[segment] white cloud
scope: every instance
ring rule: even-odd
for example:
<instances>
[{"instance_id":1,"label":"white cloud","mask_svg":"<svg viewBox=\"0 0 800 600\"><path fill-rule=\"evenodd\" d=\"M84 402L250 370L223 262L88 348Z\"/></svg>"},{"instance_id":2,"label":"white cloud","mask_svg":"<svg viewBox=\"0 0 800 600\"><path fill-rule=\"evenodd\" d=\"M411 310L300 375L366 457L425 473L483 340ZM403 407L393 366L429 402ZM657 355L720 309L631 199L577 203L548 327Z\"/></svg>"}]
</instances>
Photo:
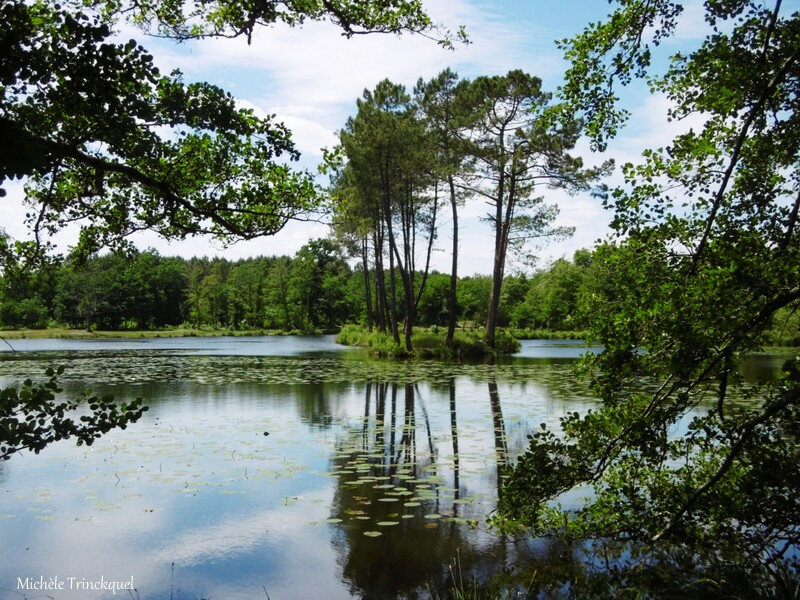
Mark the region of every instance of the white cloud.
<instances>
[{"instance_id":1,"label":"white cloud","mask_svg":"<svg viewBox=\"0 0 800 600\"><path fill-rule=\"evenodd\" d=\"M0 227L3 230L14 239L22 239L28 235L28 230L25 224L26 214L30 209L23 205L22 199L24 198L23 181L15 180L7 180L1 183L3 188L7 193L7 197L0 199L0 205L2 209L3 218Z\"/></svg>"},{"instance_id":2,"label":"white cloud","mask_svg":"<svg viewBox=\"0 0 800 600\"><path fill-rule=\"evenodd\" d=\"M449 65L470 74L502 72L511 68L522 67L539 74L551 72L560 59L557 52L532 56L528 49L533 40L553 40L554 32L532 28L527 24L508 24L492 13L491 8L478 6L463 0L444 0L431 7L435 21L466 24L473 42L469 47L460 46L453 52L442 49L431 40L420 36L364 35L346 39L329 23L309 23L299 29L281 25L258 30L249 46L244 38L204 40L178 47L157 46L155 54L160 64L181 68L189 78L214 76L223 69L223 78L232 78L231 69L256 71L259 77L248 82L255 94L250 99L264 107L302 104L306 107L327 107L328 118L336 119L333 127L342 125L341 109L350 110L365 87L372 87L385 77L412 87L418 77L430 77Z\"/></svg>"},{"instance_id":3,"label":"white cloud","mask_svg":"<svg viewBox=\"0 0 800 600\"><path fill-rule=\"evenodd\" d=\"M709 30L709 25L705 21L705 10L703 3L695 0L683 3L683 10L675 30L675 33L672 39L672 43L679 43L690 40L698 40L704 38L707 34Z\"/></svg>"}]
</instances>

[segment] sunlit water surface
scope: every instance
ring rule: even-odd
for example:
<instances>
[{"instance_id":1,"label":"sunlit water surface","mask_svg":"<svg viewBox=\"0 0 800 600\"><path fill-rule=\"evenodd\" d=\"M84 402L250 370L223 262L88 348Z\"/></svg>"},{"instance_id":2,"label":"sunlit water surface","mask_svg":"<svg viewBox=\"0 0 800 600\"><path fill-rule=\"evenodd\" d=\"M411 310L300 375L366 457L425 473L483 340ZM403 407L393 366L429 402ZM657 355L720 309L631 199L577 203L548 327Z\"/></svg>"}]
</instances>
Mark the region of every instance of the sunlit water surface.
<instances>
[{"instance_id":1,"label":"sunlit water surface","mask_svg":"<svg viewBox=\"0 0 800 600\"><path fill-rule=\"evenodd\" d=\"M21 454L0 464L0 598L37 597L37 593L18 589L18 579L60 578L66 589L44 593L58 600L121 597L106 592L69 589L69 578L126 582L132 579L139 599L270 599L424 597L447 588L448 567L458 555L464 577L482 576L516 564L559 559L563 549L543 540L514 540L488 529L485 518L495 507L500 481L497 470L525 449L527 435L542 422L554 428L566 411L585 410L597 402L571 372L575 359L587 349L573 342L525 341L521 354L493 365L371 359L361 351L341 349L329 335L316 337L200 338L132 340L19 340L0 355L0 387L42 375L47 366L66 366L62 380L67 394L109 392L121 399L143 396L151 408L138 423L123 431L112 431L87 449L68 441L54 444L39 455ZM781 357L759 356L749 376L755 378L773 369Z\"/></svg>"}]
</instances>

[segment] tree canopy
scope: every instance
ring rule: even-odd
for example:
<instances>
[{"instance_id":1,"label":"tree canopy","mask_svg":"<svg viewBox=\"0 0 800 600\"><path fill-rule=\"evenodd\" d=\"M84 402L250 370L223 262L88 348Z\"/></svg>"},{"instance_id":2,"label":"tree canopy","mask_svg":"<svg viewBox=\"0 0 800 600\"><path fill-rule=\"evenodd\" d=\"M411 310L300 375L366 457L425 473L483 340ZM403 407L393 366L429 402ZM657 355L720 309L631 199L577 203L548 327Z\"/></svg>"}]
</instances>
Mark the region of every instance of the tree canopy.
<instances>
[{"instance_id":1,"label":"tree canopy","mask_svg":"<svg viewBox=\"0 0 800 600\"><path fill-rule=\"evenodd\" d=\"M453 34L431 20L419 0L392 0L357 2L342 0L271 0L266 2L254 0L216 0L210 1L153 0L130 2L94 0L94 5L101 7L106 14L125 15L149 32L180 39L216 36L234 37L243 35L250 39L255 29L260 26L268 26L280 22L293 26L301 25L308 20L327 20L340 28L345 36L373 33L395 33L412 32L439 36L438 41L444 45L451 45L453 38L466 39L462 28Z\"/></svg>"},{"instance_id":2,"label":"tree canopy","mask_svg":"<svg viewBox=\"0 0 800 600\"><path fill-rule=\"evenodd\" d=\"M520 70L513 70L502 76L478 77L463 89L473 117L469 125L470 133L466 148L470 168L465 178L465 187L490 205L485 220L490 224L494 239L493 284L486 324L486 342L494 348L502 283L509 251L524 253L532 240L564 237L573 234L572 228L553 226L559 210L557 205L545 202L545 197L539 194L542 188L563 189L571 193L591 190L593 181L610 171L613 162L608 161L596 168L584 169L582 158L570 155L580 133L578 121L569 118L555 119L561 108L551 104L551 95L541 89L541 80Z\"/></svg>"},{"instance_id":3,"label":"tree canopy","mask_svg":"<svg viewBox=\"0 0 800 600\"><path fill-rule=\"evenodd\" d=\"M411 335L417 310L427 282L431 252L437 235L437 218L442 201L449 195L452 224L452 264L448 304L448 344L452 343L457 319L458 207L468 197L479 198L491 206L485 220L491 224L494 236L494 257L491 294L486 320L486 343L495 349L495 331L499 322L501 290L509 251L523 252L532 240L570 235L572 229L552 226L559 208L538 194L546 188L560 188L572 192L593 190L592 183L611 168L611 160L596 168L584 168L582 158L570 155L579 135L579 121L555 118L561 108L550 104L551 95L541 89L541 79L516 69L505 75L460 80L449 68L427 82L420 78L411 96L403 86L384 80L357 101L358 110L340 133L341 153L333 156L347 159L347 164L336 164L333 199L338 231L363 238L372 235L376 277L378 326L382 332L388 323L398 343L393 272L397 266L402 284L405 348L412 351ZM426 264L417 282L414 277L418 238L425 251L419 253ZM384 241L388 247L389 293L383 280ZM361 252L366 271L368 245L362 241ZM365 277L365 297L370 297L369 282Z\"/></svg>"},{"instance_id":4,"label":"tree canopy","mask_svg":"<svg viewBox=\"0 0 800 600\"><path fill-rule=\"evenodd\" d=\"M800 233L797 220L800 203L800 142L797 106L800 81L800 14L782 14L780 0L771 6L744 0L704 3L708 34L695 50L673 55L665 72L649 74L654 47L674 33L683 4L669 1L639 2L621 0L607 21L589 26L581 35L564 43L571 65L564 89L565 99L582 115L595 145L603 148L627 118L614 90L637 77L648 76L651 86L671 101L671 119L698 115L703 125L676 137L668 148L645 151L641 165L624 165L626 185L614 191L607 203L614 211L615 238L595 256L600 284L589 304L591 340L605 347L603 352L586 360L584 366L603 402L599 410L564 417L561 436L543 429L532 437L529 450L515 466L500 508L510 521L529 525L539 534L635 542L648 548L644 554L627 555L630 562L662 552L668 563L701 553L693 565L697 570L728 551L768 565L793 554L799 546L800 448L800 379L796 360L787 362L782 379L757 387L744 387L735 370L738 356L762 348L772 321L782 311L797 309L800 298ZM560 509L549 502L580 483L592 485L595 494L577 509Z\"/></svg>"},{"instance_id":5,"label":"tree canopy","mask_svg":"<svg viewBox=\"0 0 800 600\"><path fill-rule=\"evenodd\" d=\"M280 21L296 25L308 19L333 21L347 35L371 32L439 32L417 1L363 2L135 2L3 2L0 13L4 26L0 39L0 128L5 143L0 152L0 180L28 176L26 196L33 209L28 218L37 239L72 222L82 224L79 250L87 255L100 246L117 244L132 232L150 229L169 239L207 233L227 241L275 234L291 219L301 218L320 203L310 175L291 169L288 162L298 158L289 130L272 118L261 118L239 107L232 96L211 83L185 83L179 71L164 75L154 66L152 57L135 39L123 44L114 40L114 24L122 17L153 33L180 38L190 37L251 35L255 27Z\"/></svg>"}]
</instances>

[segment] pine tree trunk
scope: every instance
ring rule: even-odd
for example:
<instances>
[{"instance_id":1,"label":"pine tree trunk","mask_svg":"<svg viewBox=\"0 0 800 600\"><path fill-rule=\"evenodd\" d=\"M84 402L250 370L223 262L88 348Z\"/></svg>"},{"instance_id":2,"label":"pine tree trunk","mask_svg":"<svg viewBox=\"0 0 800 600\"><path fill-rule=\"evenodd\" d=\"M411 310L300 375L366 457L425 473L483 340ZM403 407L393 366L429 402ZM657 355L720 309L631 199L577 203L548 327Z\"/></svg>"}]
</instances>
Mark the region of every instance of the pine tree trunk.
<instances>
[{"instance_id":1,"label":"pine tree trunk","mask_svg":"<svg viewBox=\"0 0 800 600\"><path fill-rule=\"evenodd\" d=\"M362 240L362 262L364 274L365 301L366 307L366 313L368 330L371 332L373 329L373 317L372 298L370 286L369 275L368 248L367 238L365 236Z\"/></svg>"},{"instance_id":2,"label":"pine tree trunk","mask_svg":"<svg viewBox=\"0 0 800 600\"><path fill-rule=\"evenodd\" d=\"M396 304L396 290L395 275L394 256L390 248L389 258L390 262L389 276L390 278L390 304L389 309L390 311L389 320L391 327L393 337L396 343L400 343L399 329L398 329Z\"/></svg>"},{"instance_id":3,"label":"pine tree trunk","mask_svg":"<svg viewBox=\"0 0 800 600\"><path fill-rule=\"evenodd\" d=\"M445 343L448 346L452 344L457 323L457 288L458 266L458 217L457 206L454 182L452 176L448 176L448 181L450 190L453 230L451 279L448 300L448 328Z\"/></svg>"},{"instance_id":4,"label":"pine tree trunk","mask_svg":"<svg viewBox=\"0 0 800 600\"><path fill-rule=\"evenodd\" d=\"M383 265L383 245L378 233L373 233L374 256L375 266L374 270L376 287L377 313L378 330L382 333L386 333L387 327L387 304Z\"/></svg>"}]
</instances>

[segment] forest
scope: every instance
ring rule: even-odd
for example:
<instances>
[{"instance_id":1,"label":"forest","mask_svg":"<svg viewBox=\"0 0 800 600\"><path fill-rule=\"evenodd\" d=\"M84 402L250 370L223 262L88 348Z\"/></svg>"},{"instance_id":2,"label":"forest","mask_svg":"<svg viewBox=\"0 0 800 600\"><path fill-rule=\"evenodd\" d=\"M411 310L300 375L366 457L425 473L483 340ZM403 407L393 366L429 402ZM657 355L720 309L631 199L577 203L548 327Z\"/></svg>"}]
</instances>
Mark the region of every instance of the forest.
<instances>
[{"instance_id":1,"label":"forest","mask_svg":"<svg viewBox=\"0 0 800 600\"><path fill-rule=\"evenodd\" d=\"M309 241L294 257L263 257L234 261L217 258L196 258L162 257L152 251L108 254L92 258L80 265L56 260L33 271L7 272L2 279L3 298L0 307L0 323L7 328L75 328L109 330L147 330L180 326L241 331L263 330L300 333L337 332L345 324L367 325L364 274L360 264L352 269L339 247L327 238ZM592 275L592 254L587 251L578 251L573 260L559 259L549 268L528 276L523 274L505 276L502 289L498 325L516 330L545 330L578 334L587 324L579 309L583 298L598 286ZM458 279L457 316L460 329L482 327L486 320L491 292L491 277L475 275ZM417 324L423 327L447 327L450 276L432 271L417 310ZM378 306L375 283L369 286L372 306ZM404 321L402 304L397 303L396 322ZM396 273L395 290L402 286Z\"/></svg>"}]
</instances>

